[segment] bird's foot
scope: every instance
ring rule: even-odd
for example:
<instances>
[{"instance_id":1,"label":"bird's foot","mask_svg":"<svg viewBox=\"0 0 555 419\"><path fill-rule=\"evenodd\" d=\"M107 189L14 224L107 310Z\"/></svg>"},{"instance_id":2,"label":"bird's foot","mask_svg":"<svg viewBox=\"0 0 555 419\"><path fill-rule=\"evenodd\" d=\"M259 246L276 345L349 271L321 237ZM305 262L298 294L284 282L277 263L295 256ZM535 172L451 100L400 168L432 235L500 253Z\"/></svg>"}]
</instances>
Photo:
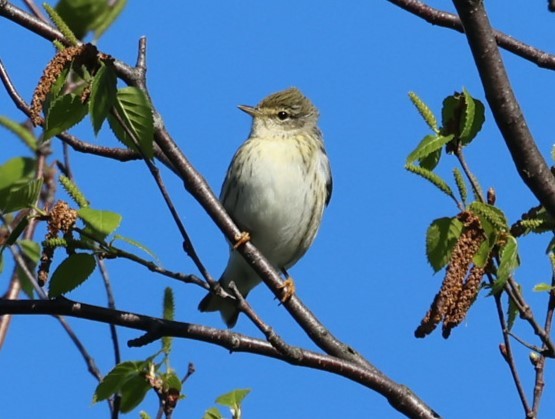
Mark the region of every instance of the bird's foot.
<instances>
[{"instance_id":1,"label":"bird's foot","mask_svg":"<svg viewBox=\"0 0 555 419\"><path fill-rule=\"evenodd\" d=\"M282 304L283 303L289 300L295 293L296 289L295 284L292 278L288 277L278 288L282 289L282 296L280 300Z\"/></svg>"},{"instance_id":2,"label":"bird's foot","mask_svg":"<svg viewBox=\"0 0 555 419\"><path fill-rule=\"evenodd\" d=\"M234 237L235 243L233 246L233 250L239 249L238 248L249 241L250 241L250 234L245 231L238 234Z\"/></svg>"}]
</instances>

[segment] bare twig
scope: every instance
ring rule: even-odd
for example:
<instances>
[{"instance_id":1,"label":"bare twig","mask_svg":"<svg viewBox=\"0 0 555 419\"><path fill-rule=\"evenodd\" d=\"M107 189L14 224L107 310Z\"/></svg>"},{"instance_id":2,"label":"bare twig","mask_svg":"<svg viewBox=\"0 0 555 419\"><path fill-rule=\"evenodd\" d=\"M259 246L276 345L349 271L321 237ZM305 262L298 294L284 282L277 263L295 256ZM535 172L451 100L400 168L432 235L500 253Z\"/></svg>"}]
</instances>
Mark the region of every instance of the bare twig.
<instances>
[{"instance_id":1,"label":"bare twig","mask_svg":"<svg viewBox=\"0 0 555 419\"><path fill-rule=\"evenodd\" d=\"M555 70L555 55L541 50L516 39L498 30L492 30L498 46L514 54L543 68ZM451 29L463 33L464 31L461 21L457 15L434 8L418 0L388 0L388 1L409 12L423 19L432 24Z\"/></svg>"}]
</instances>

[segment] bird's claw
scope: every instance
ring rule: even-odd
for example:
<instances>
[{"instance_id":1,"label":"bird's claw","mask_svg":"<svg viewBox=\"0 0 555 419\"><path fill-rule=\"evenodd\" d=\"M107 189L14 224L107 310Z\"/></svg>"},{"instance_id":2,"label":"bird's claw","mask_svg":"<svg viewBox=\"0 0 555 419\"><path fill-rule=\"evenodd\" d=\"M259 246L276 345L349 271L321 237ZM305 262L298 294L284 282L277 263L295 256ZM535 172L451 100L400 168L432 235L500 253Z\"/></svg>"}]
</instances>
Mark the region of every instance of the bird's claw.
<instances>
[{"instance_id":1,"label":"bird's claw","mask_svg":"<svg viewBox=\"0 0 555 419\"><path fill-rule=\"evenodd\" d=\"M290 299L295 293L296 289L295 284L292 278L288 277L278 288L283 290L281 300L280 298L281 303L284 303Z\"/></svg>"},{"instance_id":2,"label":"bird's claw","mask_svg":"<svg viewBox=\"0 0 555 419\"><path fill-rule=\"evenodd\" d=\"M251 240L249 233L245 231L238 234L234 237L235 243L233 246L234 251L235 250L239 248L239 247Z\"/></svg>"}]
</instances>

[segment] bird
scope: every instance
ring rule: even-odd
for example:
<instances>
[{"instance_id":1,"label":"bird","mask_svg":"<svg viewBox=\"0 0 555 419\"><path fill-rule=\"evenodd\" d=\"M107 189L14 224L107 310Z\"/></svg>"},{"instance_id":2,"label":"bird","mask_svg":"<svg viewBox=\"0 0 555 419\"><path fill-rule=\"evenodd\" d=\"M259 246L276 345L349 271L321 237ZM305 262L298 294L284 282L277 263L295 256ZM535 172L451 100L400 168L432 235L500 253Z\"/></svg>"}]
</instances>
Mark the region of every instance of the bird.
<instances>
[{"instance_id":1,"label":"bird","mask_svg":"<svg viewBox=\"0 0 555 419\"><path fill-rule=\"evenodd\" d=\"M240 105L239 108L253 118L249 137L236 152L231 162L221 189L220 200L227 212L243 233L238 242L231 243L228 263L219 281L224 290L233 295L229 290L229 285L232 280L244 298L261 282L261 278L235 249L248 239L275 267L285 273L303 256L312 244L321 224L325 207L329 204L332 192L332 177L330 163L324 146L323 137L318 125L319 111L295 86L267 96L256 106ZM219 311L228 328L235 327L240 311L234 298L218 296L213 290L201 300L198 308L202 312ZM284 302L294 293L294 284L290 277L284 283Z\"/></svg>"}]
</instances>

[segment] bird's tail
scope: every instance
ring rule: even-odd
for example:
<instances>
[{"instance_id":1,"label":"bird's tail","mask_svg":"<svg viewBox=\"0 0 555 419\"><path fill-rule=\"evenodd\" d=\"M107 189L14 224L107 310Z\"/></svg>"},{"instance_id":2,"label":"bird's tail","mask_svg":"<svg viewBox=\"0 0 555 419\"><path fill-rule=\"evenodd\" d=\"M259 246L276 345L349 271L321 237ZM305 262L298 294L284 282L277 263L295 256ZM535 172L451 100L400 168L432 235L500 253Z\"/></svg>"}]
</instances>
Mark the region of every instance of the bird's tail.
<instances>
[{"instance_id":1,"label":"bird's tail","mask_svg":"<svg viewBox=\"0 0 555 419\"><path fill-rule=\"evenodd\" d=\"M228 298L224 298L212 293L210 293L204 297L199 304L198 309L202 312L210 312L219 311L223 320L226 324L228 328L234 327L237 321L240 312L239 311L234 301Z\"/></svg>"}]
</instances>

